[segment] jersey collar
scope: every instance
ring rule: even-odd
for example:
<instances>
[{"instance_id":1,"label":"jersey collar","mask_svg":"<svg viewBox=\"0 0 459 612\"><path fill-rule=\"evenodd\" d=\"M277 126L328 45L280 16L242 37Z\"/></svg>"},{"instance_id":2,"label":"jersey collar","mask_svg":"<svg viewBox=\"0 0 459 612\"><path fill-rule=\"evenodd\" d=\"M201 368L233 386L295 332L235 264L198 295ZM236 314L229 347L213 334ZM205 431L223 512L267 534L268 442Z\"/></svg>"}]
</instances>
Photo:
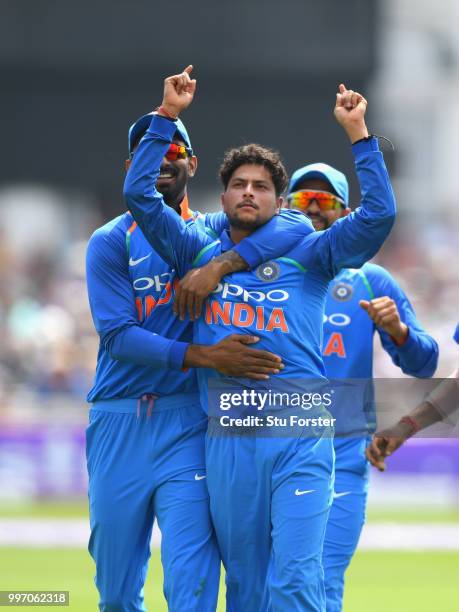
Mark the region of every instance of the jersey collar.
<instances>
[{"instance_id":1,"label":"jersey collar","mask_svg":"<svg viewBox=\"0 0 459 612\"><path fill-rule=\"evenodd\" d=\"M180 205L181 211L181 215L182 219L186 221L194 217L194 213L189 207L189 203L187 194L186 193Z\"/></svg>"},{"instance_id":2,"label":"jersey collar","mask_svg":"<svg viewBox=\"0 0 459 612\"><path fill-rule=\"evenodd\" d=\"M225 229L222 233L220 237L221 244L221 248L222 252L225 252L230 250L234 247L234 243L231 239L229 232L229 230Z\"/></svg>"}]
</instances>

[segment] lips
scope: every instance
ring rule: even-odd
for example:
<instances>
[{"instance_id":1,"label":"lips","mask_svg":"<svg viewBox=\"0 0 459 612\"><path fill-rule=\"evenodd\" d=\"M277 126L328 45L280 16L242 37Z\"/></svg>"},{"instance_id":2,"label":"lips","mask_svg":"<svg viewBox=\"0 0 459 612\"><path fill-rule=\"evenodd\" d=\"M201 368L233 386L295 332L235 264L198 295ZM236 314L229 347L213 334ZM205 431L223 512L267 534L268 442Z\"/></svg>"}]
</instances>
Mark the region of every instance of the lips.
<instances>
[{"instance_id":1,"label":"lips","mask_svg":"<svg viewBox=\"0 0 459 612\"><path fill-rule=\"evenodd\" d=\"M175 172L170 169L171 168L165 167L161 167L158 179L173 179L175 176Z\"/></svg>"},{"instance_id":2,"label":"lips","mask_svg":"<svg viewBox=\"0 0 459 612\"><path fill-rule=\"evenodd\" d=\"M238 204L236 208L239 209L249 208L251 209L258 210L258 206L254 203L250 201L245 201L239 204Z\"/></svg>"}]
</instances>

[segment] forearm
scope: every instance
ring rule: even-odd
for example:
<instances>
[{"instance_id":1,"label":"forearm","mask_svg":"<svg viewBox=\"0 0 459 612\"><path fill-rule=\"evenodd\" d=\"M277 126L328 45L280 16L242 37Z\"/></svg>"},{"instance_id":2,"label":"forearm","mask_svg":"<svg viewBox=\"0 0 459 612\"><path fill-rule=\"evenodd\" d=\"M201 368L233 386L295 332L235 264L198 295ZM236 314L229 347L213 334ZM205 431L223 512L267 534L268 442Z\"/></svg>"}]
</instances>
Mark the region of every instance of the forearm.
<instances>
[{"instance_id":1,"label":"forearm","mask_svg":"<svg viewBox=\"0 0 459 612\"><path fill-rule=\"evenodd\" d=\"M136 325L132 325L117 332L106 336L102 341L109 355L114 359L154 368L165 368L179 370L183 369L185 353L188 347L188 343L172 340L153 333Z\"/></svg>"},{"instance_id":2,"label":"forearm","mask_svg":"<svg viewBox=\"0 0 459 612\"><path fill-rule=\"evenodd\" d=\"M401 418L399 422L399 427L403 428L406 438L441 421L449 422L454 425L457 419L450 418L459 410L459 386L458 371L455 371L450 378L445 379L434 389L428 395L425 400L418 405L407 415Z\"/></svg>"},{"instance_id":3,"label":"forearm","mask_svg":"<svg viewBox=\"0 0 459 612\"><path fill-rule=\"evenodd\" d=\"M346 217L336 222L329 230L330 244L335 272L344 267L360 267L377 253L390 232L395 219L396 206L394 196L382 155L375 137L370 140L360 142L352 146L355 159L356 168L361 190L361 206Z\"/></svg>"},{"instance_id":4,"label":"forearm","mask_svg":"<svg viewBox=\"0 0 459 612\"><path fill-rule=\"evenodd\" d=\"M442 420L450 420L450 422L457 421L457 413L455 419L450 419L451 416L459 410L459 370L457 370L451 374L450 377L445 379L427 396L426 401L439 413Z\"/></svg>"},{"instance_id":5,"label":"forearm","mask_svg":"<svg viewBox=\"0 0 459 612\"><path fill-rule=\"evenodd\" d=\"M200 345L190 344L187 348L185 353L184 360L184 367L207 368L213 368L215 364L212 363L212 347L204 345Z\"/></svg>"},{"instance_id":6,"label":"forearm","mask_svg":"<svg viewBox=\"0 0 459 612\"><path fill-rule=\"evenodd\" d=\"M267 223L258 229L248 237L244 238L234 249L248 265L249 268L253 269L262 263L282 256L286 254L296 247L305 237L314 232L312 222L304 215L298 211L287 209L282 209L280 214L276 215Z\"/></svg>"},{"instance_id":7,"label":"forearm","mask_svg":"<svg viewBox=\"0 0 459 612\"><path fill-rule=\"evenodd\" d=\"M432 337L425 333L419 333L414 329L403 324L407 328L408 332L405 342L398 344L395 340L395 356L394 360L404 373L408 375L420 378L427 378L433 376L437 367L439 351L437 343Z\"/></svg>"},{"instance_id":8,"label":"forearm","mask_svg":"<svg viewBox=\"0 0 459 612\"><path fill-rule=\"evenodd\" d=\"M215 272L215 275L221 278L225 275L248 269L248 264L236 251L232 250L224 253L213 259L206 265L206 269L210 272Z\"/></svg>"}]
</instances>

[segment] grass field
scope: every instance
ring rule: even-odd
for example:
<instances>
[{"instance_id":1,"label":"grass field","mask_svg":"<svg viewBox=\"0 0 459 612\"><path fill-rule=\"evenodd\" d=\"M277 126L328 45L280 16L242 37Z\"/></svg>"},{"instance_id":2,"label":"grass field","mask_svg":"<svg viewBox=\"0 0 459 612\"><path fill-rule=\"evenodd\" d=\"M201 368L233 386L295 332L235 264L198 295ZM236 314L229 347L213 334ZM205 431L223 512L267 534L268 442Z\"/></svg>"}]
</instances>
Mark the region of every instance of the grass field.
<instances>
[{"instance_id":1,"label":"grass field","mask_svg":"<svg viewBox=\"0 0 459 612\"><path fill-rule=\"evenodd\" d=\"M459 608L459 590L457 586L459 567L459 553L414 553L362 552L357 554L348 573L345 607L345 612L434 612L456 612ZM55 590L70 590L70 611L86 612L97 609L97 593L92 581L93 571L92 561L83 549L18 549L0 548L0 589ZM166 612L167 608L163 599L161 587L162 576L159 552L153 551L146 591L147 608L154 612ZM224 611L224 602L221 596L218 611ZM14 609L26 609L21 606Z\"/></svg>"},{"instance_id":2,"label":"grass field","mask_svg":"<svg viewBox=\"0 0 459 612\"><path fill-rule=\"evenodd\" d=\"M406 553L387 551L361 551L356 556L348 573L344 612L454 612L459 609L459 590L457 586L459 573L459 552ZM94 567L85 549L56 549L0 548L0 590L70 590L70 611L86 612L97 609L97 594L93 582ZM69 504L48 504L24 507L9 506L0 508L0 516L31 517L82 517L85 512L85 505L81 503ZM148 609L153 612L162 612L167 610L162 594L162 576L159 551L153 550L146 590L146 601ZM391 520L409 523L413 521L432 522L458 522L458 513L408 512L395 511L370 514L369 521ZM224 611L223 587L218 611ZM21 606L14 609L27 609Z\"/></svg>"}]
</instances>

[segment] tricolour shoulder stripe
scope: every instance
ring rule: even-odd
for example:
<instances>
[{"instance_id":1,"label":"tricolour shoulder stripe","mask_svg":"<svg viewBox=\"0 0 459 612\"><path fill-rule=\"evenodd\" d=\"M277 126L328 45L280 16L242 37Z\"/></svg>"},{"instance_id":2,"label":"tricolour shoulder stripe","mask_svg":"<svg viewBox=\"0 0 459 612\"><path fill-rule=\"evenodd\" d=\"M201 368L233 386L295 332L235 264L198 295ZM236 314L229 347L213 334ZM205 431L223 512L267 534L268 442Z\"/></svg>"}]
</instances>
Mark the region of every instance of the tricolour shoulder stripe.
<instances>
[{"instance_id":1,"label":"tricolour shoulder stripe","mask_svg":"<svg viewBox=\"0 0 459 612\"><path fill-rule=\"evenodd\" d=\"M360 269L358 271L359 276L361 277L364 284L369 294L371 300L375 298L375 295L370 283L367 277L364 272Z\"/></svg>"},{"instance_id":2,"label":"tricolour shoulder stripe","mask_svg":"<svg viewBox=\"0 0 459 612\"><path fill-rule=\"evenodd\" d=\"M195 258L192 263L192 266L196 266L201 258L203 257L203 255L213 247L220 243L220 240L215 240L215 241L207 245L201 249Z\"/></svg>"},{"instance_id":3,"label":"tricolour shoulder stripe","mask_svg":"<svg viewBox=\"0 0 459 612\"><path fill-rule=\"evenodd\" d=\"M129 256L130 252L130 246L131 236L138 224L134 221L129 228L126 233L126 248L128 256Z\"/></svg>"},{"instance_id":4,"label":"tricolour shoulder stripe","mask_svg":"<svg viewBox=\"0 0 459 612\"><path fill-rule=\"evenodd\" d=\"M280 257L276 259L279 261L282 261L286 263L289 263L293 265L298 268L298 269L304 273L308 270L297 261L291 258L284 257Z\"/></svg>"}]
</instances>

